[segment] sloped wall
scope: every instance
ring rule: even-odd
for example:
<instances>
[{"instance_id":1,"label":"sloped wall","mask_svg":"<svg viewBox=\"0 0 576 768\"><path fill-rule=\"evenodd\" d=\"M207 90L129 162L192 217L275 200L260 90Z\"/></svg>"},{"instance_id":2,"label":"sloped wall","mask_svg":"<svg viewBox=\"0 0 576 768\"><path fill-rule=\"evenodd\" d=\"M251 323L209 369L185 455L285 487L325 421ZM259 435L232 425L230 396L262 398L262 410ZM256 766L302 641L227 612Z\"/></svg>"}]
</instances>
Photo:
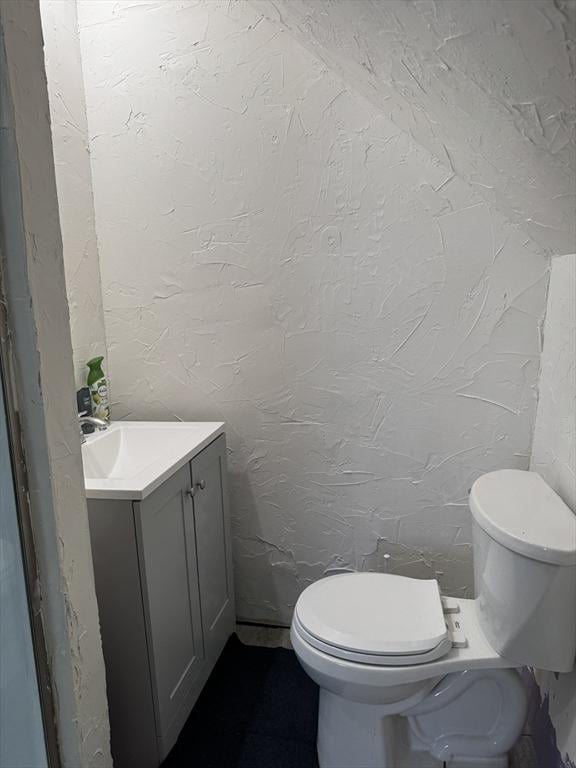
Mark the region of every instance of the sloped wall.
<instances>
[{"instance_id":1,"label":"sloped wall","mask_svg":"<svg viewBox=\"0 0 576 768\"><path fill-rule=\"evenodd\" d=\"M544 336L538 408L530 468L539 472L576 513L576 255L572 254L553 259ZM543 697L536 720L537 746L541 754L541 764L547 768L576 765L576 672L559 676L542 672L537 674Z\"/></svg>"},{"instance_id":2,"label":"sloped wall","mask_svg":"<svg viewBox=\"0 0 576 768\"><path fill-rule=\"evenodd\" d=\"M0 4L0 234L2 299L6 304L25 457L32 526L39 578L33 606L41 612L48 658L53 678L52 694L57 723L59 751L63 768L111 768L105 674L94 582L73 381L72 357L50 127L39 8L37 3L4 0Z\"/></svg>"},{"instance_id":3,"label":"sloped wall","mask_svg":"<svg viewBox=\"0 0 576 768\"><path fill-rule=\"evenodd\" d=\"M239 615L245 618L288 623L297 594L311 581L338 570L377 569L421 577L438 577L447 593L471 594L471 542L467 492L476 476L494 468L528 466L539 352L539 327L545 303L547 260L512 224L319 61L244 2L111 2L83 0L79 12L110 366L118 416L159 419L224 419L228 425Z\"/></svg>"},{"instance_id":4,"label":"sloped wall","mask_svg":"<svg viewBox=\"0 0 576 768\"><path fill-rule=\"evenodd\" d=\"M99 261L95 228L92 183L88 144L88 133L76 6L76 0L42 0L40 5L50 108L50 113L67 293L69 307L76 387L85 386L87 374L86 361L97 355L106 355L106 346Z\"/></svg>"},{"instance_id":5,"label":"sloped wall","mask_svg":"<svg viewBox=\"0 0 576 768\"><path fill-rule=\"evenodd\" d=\"M495 206L552 254L573 252L575 244L576 96L574 85L576 45L576 2L572 0L345 0L252 0L254 6L281 28L288 31L435 156L447 168L468 181L484 199Z\"/></svg>"}]
</instances>

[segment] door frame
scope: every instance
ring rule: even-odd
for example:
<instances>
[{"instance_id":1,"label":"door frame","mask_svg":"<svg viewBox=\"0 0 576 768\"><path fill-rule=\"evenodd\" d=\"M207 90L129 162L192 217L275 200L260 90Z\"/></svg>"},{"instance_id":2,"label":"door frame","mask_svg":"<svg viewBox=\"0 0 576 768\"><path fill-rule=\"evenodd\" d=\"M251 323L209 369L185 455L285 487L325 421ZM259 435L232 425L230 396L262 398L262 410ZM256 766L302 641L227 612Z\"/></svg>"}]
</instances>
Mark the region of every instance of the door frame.
<instances>
[{"instance_id":1,"label":"door frame","mask_svg":"<svg viewBox=\"0 0 576 768\"><path fill-rule=\"evenodd\" d=\"M51 671L49 663L42 616L39 588L40 580L30 509L26 465L15 384L14 360L11 348L6 299L2 283L2 275L0 269L0 385L3 391L6 414L9 449L10 451L18 523L31 631L47 758L49 768L61 768L61 763L56 722ZM2 253L0 249L0 265L2 262Z\"/></svg>"}]
</instances>

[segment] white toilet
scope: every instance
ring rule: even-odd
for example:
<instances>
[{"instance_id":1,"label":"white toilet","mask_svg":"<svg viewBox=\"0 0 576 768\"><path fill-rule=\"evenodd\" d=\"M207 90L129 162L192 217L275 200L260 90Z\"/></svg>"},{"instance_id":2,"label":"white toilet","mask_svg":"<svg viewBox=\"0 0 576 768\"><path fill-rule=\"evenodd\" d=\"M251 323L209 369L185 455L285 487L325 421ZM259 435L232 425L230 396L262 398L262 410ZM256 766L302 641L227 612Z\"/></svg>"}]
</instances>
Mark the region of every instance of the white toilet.
<instances>
[{"instance_id":1,"label":"white toilet","mask_svg":"<svg viewBox=\"0 0 576 768\"><path fill-rule=\"evenodd\" d=\"M474 522L473 540L476 599L442 598L437 582L376 573L352 573L328 577L306 588L297 602L291 629L291 641L302 667L320 687L318 750L320 768L494 768L507 768L507 754L520 734L526 715L526 695L517 668L525 665L558 672L571 671L576 651L576 517L538 474L519 470L502 470L484 475L474 483L469 499Z\"/></svg>"}]
</instances>

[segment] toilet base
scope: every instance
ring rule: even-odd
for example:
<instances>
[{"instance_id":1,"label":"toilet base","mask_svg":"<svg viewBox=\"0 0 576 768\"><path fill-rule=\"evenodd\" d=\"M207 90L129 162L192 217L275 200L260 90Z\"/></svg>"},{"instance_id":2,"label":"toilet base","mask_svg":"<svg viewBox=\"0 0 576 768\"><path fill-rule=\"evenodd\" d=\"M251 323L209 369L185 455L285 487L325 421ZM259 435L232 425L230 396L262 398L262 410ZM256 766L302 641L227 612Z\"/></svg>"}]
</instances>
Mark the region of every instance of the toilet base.
<instances>
[{"instance_id":1,"label":"toilet base","mask_svg":"<svg viewBox=\"0 0 576 768\"><path fill-rule=\"evenodd\" d=\"M434 758L427 752L411 750L408 744L408 722L400 716L384 714L387 708L380 705L354 702L321 689L320 693L317 746L319 768L443 768L444 763ZM476 768L471 765L465 768Z\"/></svg>"},{"instance_id":2,"label":"toilet base","mask_svg":"<svg viewBox=\"0 0 576 768\"><path fill-rule=\"evenodd\" d=\"M400 715L383 715L378 705L368 705L344 699L325 690L320 690L320 699L317 746L319 768L444 768L494 768L508 768L509 764L507 755L488 757L456 757L446 763L433 757L429 752L411 749L408 721Z\"/></svg>"},{"instance_id":3,"label":"toilet base","mask_svg":"<svg viewBox=\"0 0 576 768\"><path fill-rule=\"evenodd\" d=\"M401 703L394 713L388 705L359 702L343 697L324 688L320 689L317 748L320 768L444 768L508 768L508 753L520 734L526 712L525 691L515 670L498 670L466 671L445 676L418 704Z\"/></svg>"},{"instance_id":4,"label":"toilet base","mask_svg":"<svg viewBox=\"0 0 576 768\"><path fill-rule=\"evenodd\" d=\"M318 758L319 768L443 768L444 762L433 757L429 752L411 749L409 743L410 738L407 720L399 715L382 715L380 706L351 702L321 689L318 731ZM506 755L486 758L476 757L455 758L446 763L446 768L508 768L508 759Z\"/></svg>"}]
</instances>

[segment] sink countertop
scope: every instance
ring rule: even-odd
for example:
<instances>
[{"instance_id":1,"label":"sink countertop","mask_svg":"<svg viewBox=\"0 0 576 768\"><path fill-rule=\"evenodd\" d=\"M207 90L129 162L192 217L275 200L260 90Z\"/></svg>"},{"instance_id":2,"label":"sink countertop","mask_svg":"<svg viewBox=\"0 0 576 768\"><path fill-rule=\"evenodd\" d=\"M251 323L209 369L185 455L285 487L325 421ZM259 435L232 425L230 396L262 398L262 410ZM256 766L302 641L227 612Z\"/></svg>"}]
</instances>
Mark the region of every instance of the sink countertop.
<instances>
[{"instance_id":1,"label":"sink countertop","mask_svg":"<svg viewBox=\"0 0 576 768\"><path fill-rule=\"evenodd\" d=\"M86 498L94 499L142 500L160 486L162 482L192 459L214 440L225 431L225 424L221 422L153 422L120 421L111 423L107 430L87 436L86 442L82 444Z\"/></svg>"}]
</instances>

